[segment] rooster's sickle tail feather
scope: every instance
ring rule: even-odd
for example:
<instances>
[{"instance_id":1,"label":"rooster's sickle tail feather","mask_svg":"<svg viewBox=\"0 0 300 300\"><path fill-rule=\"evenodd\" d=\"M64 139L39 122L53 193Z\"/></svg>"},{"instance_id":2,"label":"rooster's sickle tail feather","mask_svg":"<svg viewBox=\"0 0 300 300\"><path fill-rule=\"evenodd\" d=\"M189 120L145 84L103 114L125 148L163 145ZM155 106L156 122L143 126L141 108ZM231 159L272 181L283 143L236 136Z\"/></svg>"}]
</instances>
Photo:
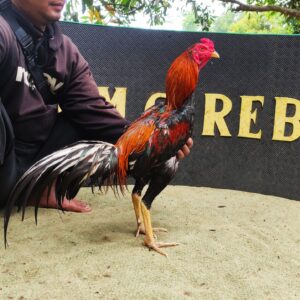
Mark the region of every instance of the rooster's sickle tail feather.
<instances>
[{"instance_id":1,"label":"rooster's sickle tail feather","mask_svg":"<svg viewBox=\"0 0 300 300\"><path fill-rule=\"evenodd\" d=\"M7 229L9 220L14 205L17 204L20 211L22 208L22 219L24 219L25 209L28 201L35 200L35 218L37 223L37 214L41 196L43 192L47 189L49 198L51 186L55 185L56 198L58 207L62 209L62 203L65 197L69 200L74 198L83 184L89 179L92 186L98 186L100 190L103 187L111 186L116 191L119 187L122 191L122 185L120 186L120 178L118 178L118 163L117 148L113 145L108 143L96 141L80 141L53 153L47 156L36 163L22 176L15 186L11 193L5 213L4 228L5 246L7 243ZM122 179L123 185L126 180Z\"/></svg>"}]
</instances>

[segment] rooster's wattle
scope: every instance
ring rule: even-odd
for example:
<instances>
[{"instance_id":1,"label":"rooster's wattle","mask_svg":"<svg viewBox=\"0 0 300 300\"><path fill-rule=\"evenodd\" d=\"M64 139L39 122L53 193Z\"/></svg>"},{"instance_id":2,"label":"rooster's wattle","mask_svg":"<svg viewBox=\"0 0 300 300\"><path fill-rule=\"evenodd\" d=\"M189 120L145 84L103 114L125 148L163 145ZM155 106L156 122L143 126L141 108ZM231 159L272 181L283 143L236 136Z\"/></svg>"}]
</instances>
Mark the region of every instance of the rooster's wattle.
<instances>
[{"instance_id":1,"label":"rooster's wattle","mask_svg":"<svg viewBox=\"0 0 300 300\"><path fill-rule=\"evenodd\" d=\"M192 133L194 113L194 104L187 104L197 85L199 72L211 58L218 58L219 54L215 51L213 42L206 38L202 38L199 43L194 44L175 59L168 71L166 79L166 102L154 106L146 111L128 127L125 132L114 145L99 141L81 141L53 153L34 164L19 180L11 194L5 215L5 243L6 241L7 228L13 205L17 203L24 213L29 197L36 199L36 219L41 194L47 187L50 192L51 185L55 184L57 203L60 208L64 198L73 199L88 178L92 186L103 187L107 186L124 191L127 177L131 176L136 180L132 193L132 199L137 222L137 236L140 232L145 234L145 245L161 254L167 255L159 248L178 245L175 243L160 243L155 240L150 215L151 204L157 195L168 185L175 174L178 166L177 153L183 146ZM149 187L142 197L142 190L148 183Z\"/></svg>"}]
</instances>

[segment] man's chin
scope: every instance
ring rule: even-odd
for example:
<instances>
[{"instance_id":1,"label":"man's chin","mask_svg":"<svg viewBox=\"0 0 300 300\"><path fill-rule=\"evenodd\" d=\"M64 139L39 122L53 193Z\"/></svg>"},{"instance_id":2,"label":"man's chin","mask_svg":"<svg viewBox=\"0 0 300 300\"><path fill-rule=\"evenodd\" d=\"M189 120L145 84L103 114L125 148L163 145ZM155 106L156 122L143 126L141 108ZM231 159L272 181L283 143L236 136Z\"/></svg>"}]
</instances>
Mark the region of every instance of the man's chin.
<instances>
[{"instance_id":1,"label":"man's chin","mask_svg":"<svg viewBox=\"0 0 300 300\"><path fill-rule=\"evenodd\" d=\"M53 14L46 16L49 18L47 18L50 24L51 23L52 23L60 20L61 16L61 14L59 13L55 13L57 14Z\"/></svg>"}]
</instances>

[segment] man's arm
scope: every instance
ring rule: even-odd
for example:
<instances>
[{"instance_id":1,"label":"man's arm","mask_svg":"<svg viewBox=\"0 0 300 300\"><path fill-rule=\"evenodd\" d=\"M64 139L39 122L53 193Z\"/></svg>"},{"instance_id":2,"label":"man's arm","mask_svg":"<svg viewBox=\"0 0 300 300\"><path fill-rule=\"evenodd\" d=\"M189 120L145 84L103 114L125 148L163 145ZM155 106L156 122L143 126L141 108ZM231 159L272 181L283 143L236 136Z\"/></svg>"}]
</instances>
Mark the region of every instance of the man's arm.
<instances>
[{"instance_id":1,"label":"man's arm","mask_svg":"<svg viewBox=\"0 0 300 300\"><path fill-rule=\"evenodd\" d=\"M75 45L70 44L72 60L69 77L64 88L64 95L60 101L60 105L64 114L76 125L83 130L86 138L101 140L114 143L123 132L125 127L128 123L117 111L117 110L102 97L99 94L97 85L92 75L88 64Z\"/></svg>"}]
</instances>

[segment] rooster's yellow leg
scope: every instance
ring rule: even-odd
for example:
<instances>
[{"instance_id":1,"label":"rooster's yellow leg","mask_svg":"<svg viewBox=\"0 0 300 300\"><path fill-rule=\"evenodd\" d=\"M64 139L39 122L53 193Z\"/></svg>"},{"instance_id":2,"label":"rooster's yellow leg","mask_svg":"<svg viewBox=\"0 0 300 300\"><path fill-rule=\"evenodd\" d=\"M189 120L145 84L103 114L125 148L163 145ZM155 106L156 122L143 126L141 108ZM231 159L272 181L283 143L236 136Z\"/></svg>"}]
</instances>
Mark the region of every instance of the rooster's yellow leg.
<instances>
[{"instance_id":1,"label":"rooster's yellow leg","mask_svg":"<svg viewBox=\"0 0 300 300\"><path fill-rule=\"evenodd\" d=\"M136 217L137 224L137 228L135 236L137 237L141 234L145 234L145 228L143 223L143 219L141 209L141 195L140 197L137 193L133 193L132 196L132 200L135 213ZM168 230L164 228L156 227L158 228L152 228L152 231L155 232L168 232ZM153 234L153 236L155 239L157 238L155 234Z\"/></svg>"},{"instance_id":2,"label":"rooster's yellow leg","mask_svg":"<svg viewBox=\"0 0 300 300\"><path fill-rule=\"evenodd\" d=\"M141 234L145 234L145 230L142 218L141 205L141 197L137 193L133 193L132 196L132 200L135 213L136 217L137 225L136 235L134 236L138 237L140 233Z\"/></svg>"},{"instance_id":3,"label":"rooster's yellow leg","mask_svg":"<svg viewBox=\"0 0 300 300\"><path fill-rule=\"evenodd\" d=\"M161 254L165 256L167 256L168 255L159 248L166 247L170 247L180 245L177 243L161 243L155 242L154 238L150 212L144 204L142 201L140 205L141 209L141 212L143 216L145 231L145 235L144 244L150 249L152 249Z\"/></svg>"}]
</instances>

